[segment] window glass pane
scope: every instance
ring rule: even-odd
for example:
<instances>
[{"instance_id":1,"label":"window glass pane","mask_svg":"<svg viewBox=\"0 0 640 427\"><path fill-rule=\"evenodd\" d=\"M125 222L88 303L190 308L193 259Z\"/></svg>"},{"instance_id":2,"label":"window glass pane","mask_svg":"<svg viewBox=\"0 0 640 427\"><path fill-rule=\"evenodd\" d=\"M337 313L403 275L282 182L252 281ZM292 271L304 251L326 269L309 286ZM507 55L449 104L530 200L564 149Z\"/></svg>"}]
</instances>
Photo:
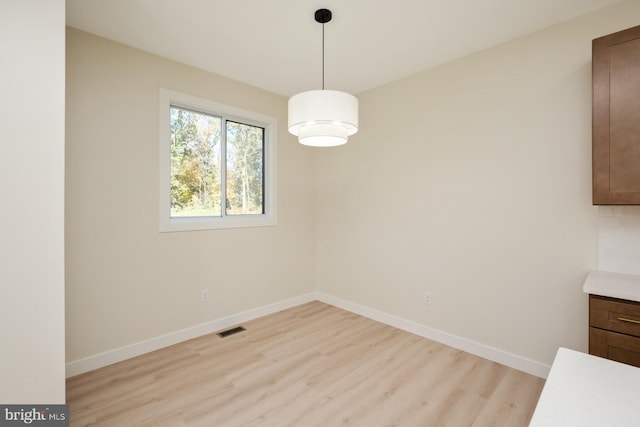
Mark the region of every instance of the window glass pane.
<instances>
[{"instance_id":1,"label":"window glass pane","mask_svg":"<svg viewBox=\"0 0 640 427\"><path fill-rule=\"evenodd\" d=\"M173 106L170 109L171 147L171 217L208 216L221 216L221 202L220 198L221 170L220 164L221 142L221 130L222 120L218 117Z\"/></svg>"},{"instance_id":2,"label":"window glass pane","mask_svg":"<svg viewBox=\"0 0 640 427\"><path fill-rule=\"evenodd\" d=\"M226 147L227 161L227 177L226 181L227 193L226 215L253 214L263 215L264 211L263 195L264 191L264 128L235 122L227 121L227 143Z\"/></svg>"}]
</instances>

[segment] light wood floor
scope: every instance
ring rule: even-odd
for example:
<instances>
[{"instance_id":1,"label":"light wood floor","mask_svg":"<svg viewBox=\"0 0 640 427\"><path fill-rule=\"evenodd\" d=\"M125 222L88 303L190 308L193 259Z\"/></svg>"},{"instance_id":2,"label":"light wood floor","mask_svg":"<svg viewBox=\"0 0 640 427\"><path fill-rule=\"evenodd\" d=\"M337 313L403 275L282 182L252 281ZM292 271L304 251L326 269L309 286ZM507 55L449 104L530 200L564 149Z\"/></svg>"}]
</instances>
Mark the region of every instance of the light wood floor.
<instances>
[{"instance_id":1,"label":"light wood floor","mask_svg":"<svg viewBox=\"0 0 640 427\"><path fill-rule=\"evenodd\" d=\"M214 334L201 337L68 379L67 384L67 400L70 407L71 426L179 426L238 427L242 426L307 427L360 426L365 427L408 426L527 426L543 386L544 380L319 302L313 302L243 324L245 332L221 338Z\"/></svg>"}]
</instances>

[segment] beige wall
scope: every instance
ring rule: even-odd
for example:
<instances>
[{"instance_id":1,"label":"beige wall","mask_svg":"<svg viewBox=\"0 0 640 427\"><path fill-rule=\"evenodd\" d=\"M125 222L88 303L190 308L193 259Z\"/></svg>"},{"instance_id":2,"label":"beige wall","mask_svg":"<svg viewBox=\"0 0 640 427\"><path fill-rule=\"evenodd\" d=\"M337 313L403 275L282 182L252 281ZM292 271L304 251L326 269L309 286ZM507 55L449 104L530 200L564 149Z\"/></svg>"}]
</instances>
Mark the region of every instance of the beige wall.
<instances>
[{"instance_id":1,"label":"beige wall","mask_svg":"<svg viewBox=\"0 0 640 427\"><path fill-rule=\"evenodd\" d=\"M66 174L67 276L67 360L72 361L299 295L314 290L314 243L313 150L300 146L286 130L286 98L263 91L72 29L67 30L67 163ZM161 87L276 117L279 129L278 160L278 225L273 227L166 233L158 233L158 96ZM200 303L200 290L208 287L210 302Z\"/></svg>"},{"instance_id":2,"label":"beige wall","mask_svg":"<svg viewBox=\"0 0 640 427\"><path fill-rule=\"evenodd\" d=\"M587 350L587 297L580 291L587 271L596 267L597 208L591 206L591 39L638 24L640 2L630 0L359 95L361 131L344 148L320 152L317 165L317 284L320 291L542 363L550 363L558 346ZM432 305L424 305L421 298L425 290L432 292Z\"/></svg>"},{"instance_id":3,"label":"beige wall","mask_svg":"<svg viewBox=\"0 0 640 427\"><path fill-rule=\"evenodd\" d=\"M4 404L60 404L65 402L64 330L64 114L65 2L60 0L22 0L2 3L0 7L0 83L2 95L1 111L2 123L0 182L0 336L0 402Z\"/></svg>"}]
</instances>

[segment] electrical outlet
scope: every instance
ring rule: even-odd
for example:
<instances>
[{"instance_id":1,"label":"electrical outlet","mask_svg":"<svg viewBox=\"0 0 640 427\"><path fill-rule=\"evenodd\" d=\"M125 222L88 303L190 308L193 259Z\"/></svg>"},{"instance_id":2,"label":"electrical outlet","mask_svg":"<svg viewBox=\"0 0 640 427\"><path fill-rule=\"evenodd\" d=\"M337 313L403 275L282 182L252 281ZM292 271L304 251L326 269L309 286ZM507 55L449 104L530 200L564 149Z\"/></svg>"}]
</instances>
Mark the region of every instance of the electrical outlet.
<instances>
[{"instance_id":1,"label":"electrical outlet","mask_svg":"<svg viewBox=\"0 0 640 427\"><path fill-rule=\"evenodd\" d=\"M208 289L202 289L201 294L201 302L208 302L209 300Z\"/></svg>"},{"instance_id":2,"label":"electrical outlet","mask_svg":"<svg viewBox=\"0 0 640 427\"><path fill-rule=\"evenodd\" d=\"M426 304L430 305L431 303L431 293L425 290L423 300L424 304Z\"/></svg>"}]
</instances>

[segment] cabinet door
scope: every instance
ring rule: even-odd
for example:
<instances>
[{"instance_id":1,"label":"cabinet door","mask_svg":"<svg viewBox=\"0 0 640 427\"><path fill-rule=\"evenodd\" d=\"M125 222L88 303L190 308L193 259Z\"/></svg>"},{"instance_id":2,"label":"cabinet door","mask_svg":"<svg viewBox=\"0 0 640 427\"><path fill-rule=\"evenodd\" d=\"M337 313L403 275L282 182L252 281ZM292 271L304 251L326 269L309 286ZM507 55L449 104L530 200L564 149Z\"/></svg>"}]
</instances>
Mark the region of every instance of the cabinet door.
<instances>
[{"instance_id":1,"label":"cabinet door","mask_svg":"<svg viewBox=\"0 0 640 427\"><path fill-rule=\"evenodd\" d=\"M630 336L618 333L607 331L592 327L589 327L589 354L605 358L638 367L640 367L640 338Z\"/></svg>"},{"instance_id":2,"label":"cabinet door","mask_svg":"<svg viewBox=\"0 0 640 427\"><path fill-rule=\"evenodd\" d=\"M593 171L593 205L631 205L640 204L640 26L593 40L592 46L593 52Z\"/></svg>"},{"instance_id":3,"label":"cabinet door","mask_svg":"<svg viewBox=\"0 0 640 427\"><path fill-rule=\"evenodd\" d=\"M597 328L634 336L640 337L640 303L631 301L600 296L590 295L589 300L589 325Z\"/></svg>"}]
</instances>

